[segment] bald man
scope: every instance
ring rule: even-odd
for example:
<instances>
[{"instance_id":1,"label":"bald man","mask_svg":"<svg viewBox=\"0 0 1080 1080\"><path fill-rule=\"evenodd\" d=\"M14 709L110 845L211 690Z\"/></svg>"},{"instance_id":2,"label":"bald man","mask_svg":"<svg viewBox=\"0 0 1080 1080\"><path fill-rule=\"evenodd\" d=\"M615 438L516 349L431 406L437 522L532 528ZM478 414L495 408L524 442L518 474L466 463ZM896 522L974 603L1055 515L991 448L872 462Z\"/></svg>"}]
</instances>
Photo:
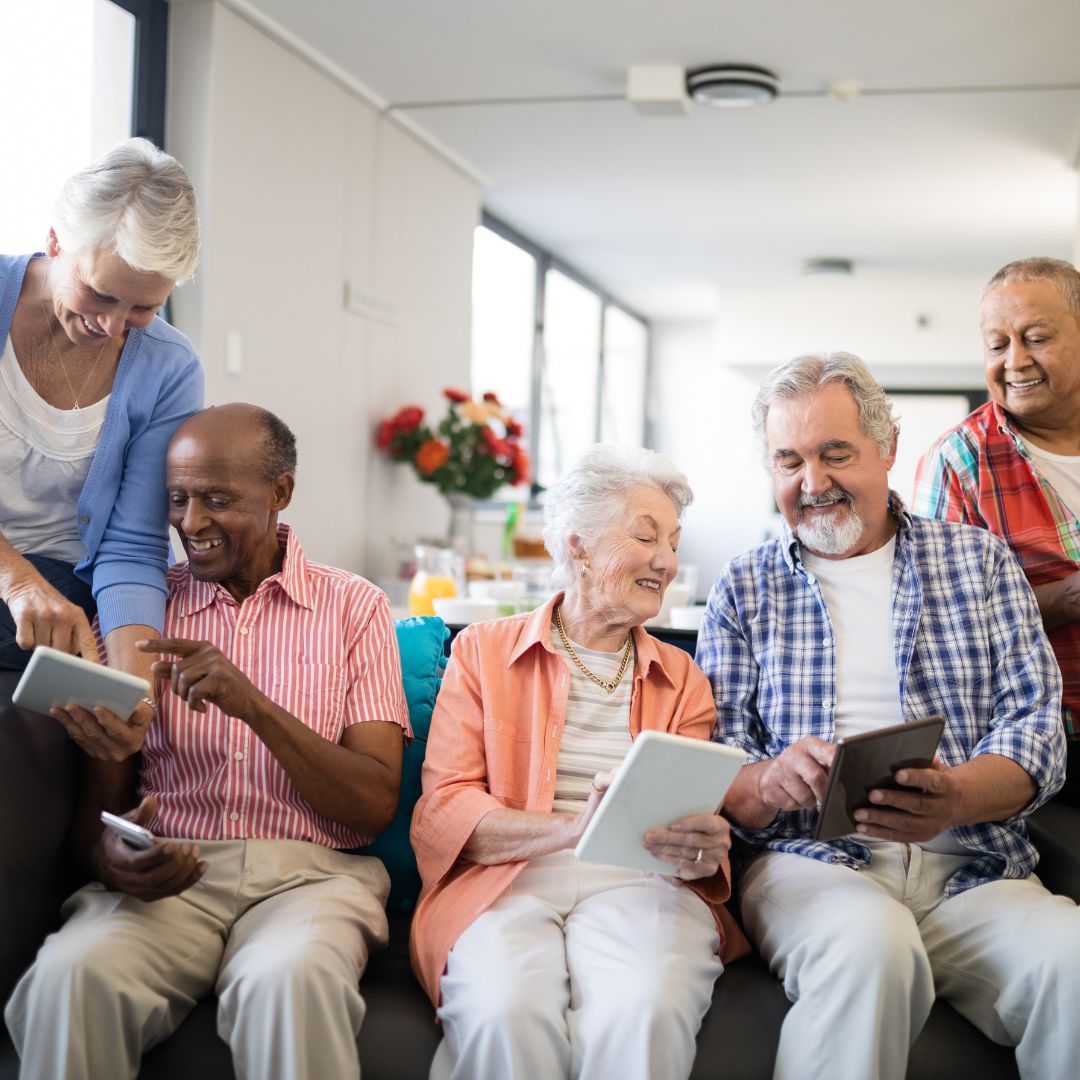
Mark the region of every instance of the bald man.
<instances>
[{"instance_id":1,"label":"bald man","mask_svg":"<svg viewBox=\"0 0 1080 1080\"><path fill-rule=\"evenodd\" d=\"M73 836L92 882L65 904L66 923L45 944L13 995L5 1014L26 1078L134 1078L144 1050L168 1037L201 997L216 989L219 1033L230 1045L239 1077L360 1077L356 1040L365 1009L358 987L371 945L386 945L388 875L379 860L340 851L364 845L390 822L396 808L404 738L410 736L396 641L385 595L358 576L307 561L292 529L277 519L292 498L296 467L295 439L280 419L255 406L234 404L200 412L177 430L167 453L169 520L178 533L189 562L171 568L164 637L140 643L141 650L158 656L159 704L140 756L115 765L89 759ZM149 850L137 850L98 822L101 808L124 814L158 837ZM92 729L96 718L73 706L69 721Z\"/></svg>"}]
</instances>

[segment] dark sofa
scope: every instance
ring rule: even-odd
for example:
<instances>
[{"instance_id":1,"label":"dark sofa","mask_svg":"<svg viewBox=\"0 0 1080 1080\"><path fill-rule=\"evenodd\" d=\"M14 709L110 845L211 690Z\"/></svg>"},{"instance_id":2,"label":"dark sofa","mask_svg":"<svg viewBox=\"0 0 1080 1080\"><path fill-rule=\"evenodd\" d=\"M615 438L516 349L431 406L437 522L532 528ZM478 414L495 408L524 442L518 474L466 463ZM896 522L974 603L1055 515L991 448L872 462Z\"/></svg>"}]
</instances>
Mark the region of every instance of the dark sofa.
<instances>
[{"instance_id":1,"label":"dark sofa","mask_svg":"<svg viewBox=\"0 0 1080 1080\"><path fill-rule=\"evenodd\" d=\"M18 976L28 966L45 934L57 925L59 902L77 882L63 846L76 795L77 752L59 725L12 707L9 700L17 677L0 673L0 1000L6 1001ZM361 984L368 1009L359 1041L364 1080L404 1080L425 1078L440 1035L429 1003L412 976L408 958L409 893L415 884L407 860L387 859L395 882L389 949L373 957ZM747 957L732 964L718 981L712 1005L699 1036L694 1078L760 1079L770 1077L779 1029L789 1004L781 988L757 957ZM1017 1076L1012 1052L989 1042L945 1003L938 1002L912 1051L908 1076L926 1080L975 1074L983 1080ZM169 1040L145 1054L140 1076L152 1080L233 1077L229 1050L215 1033L216 1004L212 996L202 1002ZM1049 886L1080 898L1080 812L1050 804L1035 814L1031 829L1044 856L1040 871ZM419 737L410 751L395 842L399 843L417 787L424 732L417 724ZM414 723L424 715L414 699L426 680L430 706L435 691L429 679L410 680L416 661L403 652ZM5 1030L0 1035L0 1080L15 1080L19 1064Z\"/></svg>"}]
</instances>

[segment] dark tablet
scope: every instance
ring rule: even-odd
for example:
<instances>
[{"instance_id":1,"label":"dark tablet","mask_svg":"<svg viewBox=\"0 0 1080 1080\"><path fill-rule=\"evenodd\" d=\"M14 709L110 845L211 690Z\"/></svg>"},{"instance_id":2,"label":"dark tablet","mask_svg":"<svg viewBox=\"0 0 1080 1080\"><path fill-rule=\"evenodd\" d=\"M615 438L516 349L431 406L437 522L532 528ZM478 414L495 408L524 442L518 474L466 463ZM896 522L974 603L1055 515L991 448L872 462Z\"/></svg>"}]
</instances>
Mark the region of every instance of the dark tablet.
<instances>
[{"instance_id":1,"label":"dark tablet","mask_svg":"<svg viewBox=\"0 0 1080 1080\"><path fill-rule=\"evenodd\" d=\"M905 767L925 768L931 765L945 722L941 716L892 726L838 740L825 796L814 833L814 840L828 840L854 833L857 825L852 815L858 807L869 806L868 795L872 789L903 788L894 779L895 772Z\"/></svg>"}]
</instances>

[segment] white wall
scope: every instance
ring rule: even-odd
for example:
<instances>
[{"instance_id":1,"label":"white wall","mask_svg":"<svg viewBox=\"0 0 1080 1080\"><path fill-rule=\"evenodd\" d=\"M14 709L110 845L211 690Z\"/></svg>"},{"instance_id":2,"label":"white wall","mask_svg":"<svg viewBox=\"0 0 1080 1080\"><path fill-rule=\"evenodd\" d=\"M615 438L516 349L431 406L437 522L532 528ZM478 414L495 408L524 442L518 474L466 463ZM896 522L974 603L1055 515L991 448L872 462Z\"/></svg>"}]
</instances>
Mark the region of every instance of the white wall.
<instances>
[{"instance_id":1,"label":"white wall","mask_svg":"<svg viewBox=\"0 0 1080 1080\"><path fill-rule=\"evenodd\" d=\"M688 475L697 497L686 517L681 557L700 566L702 596L728 558L760 542L776 523L769 481L751 430L750 408L759 383L771 368L801 353L843 349L861 356L887 388L983 388L977 313L983 275L958 278L892 278L870 272L847 279L808 278L718 292L715 322L654 324L651 412L653 446L671 457ZM905 436L901 415L901 445ZM904 398L896 406L903 413Z\"/></svg>"},{"instance_id":2,"label":"white wall","mask_svg":"<svg viewBox=\"0 0 1080 1080\"><path fill-rule=\"evenodd\" d=\"M300 461L297 494L286 519L297 527L310 557L380 578L392 568L390 537L443 531L447 514L440 499L405 470L375 455L371 440L376 423L408 400L437 407L442 386L468 383L472 232L480 214L477 184L332 78L217 2L195 0L170 6L170 65L167 138L169 150L186 165L196 186L205 235L197 280L174 294L174 319L196 344L207 372L207 404L238 400L255 402L277 412L297 434ZM230 341L242 370L229 373Z\"/></svg>"}]
</instances>

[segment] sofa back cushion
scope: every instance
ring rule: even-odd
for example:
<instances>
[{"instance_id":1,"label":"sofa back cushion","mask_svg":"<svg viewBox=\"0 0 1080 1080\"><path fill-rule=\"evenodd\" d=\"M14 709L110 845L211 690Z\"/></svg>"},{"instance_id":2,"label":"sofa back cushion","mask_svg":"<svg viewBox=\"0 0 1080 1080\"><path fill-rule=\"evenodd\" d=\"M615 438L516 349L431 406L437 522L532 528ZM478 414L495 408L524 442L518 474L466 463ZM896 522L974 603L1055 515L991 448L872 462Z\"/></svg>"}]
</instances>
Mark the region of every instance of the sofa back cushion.
<instances>
[{"instance_id":1,"label":"sofa back cushion","mask_svg":"<svg viewBox=\"0 0 1080 1080\"><path fill-rule=\"evenodd\" d=\"M398 809L392 824L367 847L357 849L358 853L378 856L384 863L392 880L388 907L411 912L418 895L421 884L409 838L409 831L413 808L421 792L421 772L432 713L445 666L445 642L450 633L438 617L423 616L398 620L395 625L400 653L404 686L414 738L404 752Z\"/></svg>"}]
</instances>

